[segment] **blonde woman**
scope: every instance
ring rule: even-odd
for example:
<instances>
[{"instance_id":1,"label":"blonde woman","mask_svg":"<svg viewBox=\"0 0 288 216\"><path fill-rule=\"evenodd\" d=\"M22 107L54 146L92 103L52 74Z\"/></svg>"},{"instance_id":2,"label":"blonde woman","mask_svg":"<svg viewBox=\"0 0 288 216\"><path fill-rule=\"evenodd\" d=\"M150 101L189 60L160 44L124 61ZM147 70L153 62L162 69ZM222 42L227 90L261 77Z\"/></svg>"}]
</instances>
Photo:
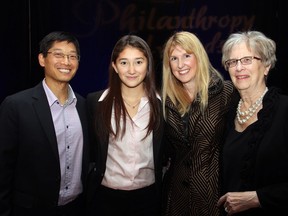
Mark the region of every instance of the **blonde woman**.
<instances>
[{"instance_id":1,"label":"blonde woman","mask_svg":"<svg viewBox=\"0 0 288 216\"><path fill-rule=\"evenodd\" d=\"M166 123L165 132L165 137L167 140L167 145L166 153L170 162L170 166L164 176L163 201L163 215L170 216L188 215L207 216L219 216L219 210L217 207L217 201L219 197L218 176L219 178L219 155L220 145L223 141L225 122L226 124L226 113L228 112L232 96L235 91L231 81L224 81L221 75L211 64L205 49L200 41L193 33L182 31L176 33L169 38L165 45L163 56L163 84L162 88L164 118Z\"/></svg>"}]
</instances>

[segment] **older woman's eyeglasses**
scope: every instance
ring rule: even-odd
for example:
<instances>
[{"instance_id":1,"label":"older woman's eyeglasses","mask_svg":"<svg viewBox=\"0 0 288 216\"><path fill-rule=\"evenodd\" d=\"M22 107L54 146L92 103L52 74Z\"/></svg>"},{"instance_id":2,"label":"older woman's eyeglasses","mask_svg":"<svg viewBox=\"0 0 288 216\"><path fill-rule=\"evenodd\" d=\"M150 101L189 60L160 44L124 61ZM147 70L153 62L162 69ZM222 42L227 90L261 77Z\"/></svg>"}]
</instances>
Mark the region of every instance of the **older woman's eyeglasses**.
<instances>
[{"instance_id":1,"label":"older woman's eyeglasses","mask_svg":"<svg viewBox=\"0 0 288 216\"><path fill-rule=\"evenodd\" d=\"M254 59L262 61L261 60L261 58L253 56L247 56L243 57L239 59L230 59L226 61L225 60L225 65L227 68L231 68L236 66L238 62L239 61L240 61L242 65L247 65L252 64L252 60Z\"/></svg>"}]
</instances>

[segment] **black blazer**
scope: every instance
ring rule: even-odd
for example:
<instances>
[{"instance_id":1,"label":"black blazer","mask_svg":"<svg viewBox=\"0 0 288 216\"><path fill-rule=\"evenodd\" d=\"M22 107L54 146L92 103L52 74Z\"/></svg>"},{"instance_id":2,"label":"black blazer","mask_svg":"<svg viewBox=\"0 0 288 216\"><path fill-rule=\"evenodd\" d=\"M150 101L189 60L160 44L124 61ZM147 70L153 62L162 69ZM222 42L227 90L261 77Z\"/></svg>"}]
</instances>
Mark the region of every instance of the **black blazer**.
<instances>
[{"instance_id":1,"label":"black blazer","mask_svg":"<svg viewBox=\"0 0 288 216\"><path fill-rule=\"evenodd\" d=\"M94 149L92 153L91 158L93 157L96 163L96 167L92 171L91 176L94 176L94 180L92 180L89 188L89 193L93 193L96 189L101 183L106 169L106 164L108 149L109 135L105 136L94 136L92 142ZM161 99L158 104L161 111L161 115L159 116L160 120L160 124L159 128L153 131L153 150L155 173L155 181L157 187L160 193L162 178L162 165L163 143L162 139L163 131L163 118L161 106ZM104 90L92 93L87 95L87 104L89 116L91 119L89 120L91 125L91 133L95 135L95 128L102 127L103 123L103 119L101 117L101 109L99 109L99 105L102 101L98 101Z\"/></svg>"},{"instance_id":2,"label":"black blazer","mask_svg":"<svg viewBox=\"0 0 288 216\"><path fill-rule=\"evenodd\" d=\"M242 168L239 171L241 177L239 180L239 191L252 191L256 190L258 198L262 208L255 208L234 215L249 216L261 216L282 215L286 215L288 211L287 202L288 204L288 118L288 96L279 94L278 89L274 87L270 87L263 99L263 107L257 114L258 120L247 128L250 136L250 140L246 140L247 151L241 159ZM221 152L222 165L221 168L222 176L221 174L222 195L227 192L225 175L224 168L224 162L228 164L229 162L228 158ZM227 125L227 132L234 128L234 121L237 107L240 96L237 97L237 102L232 106ZM235 153L239 154L239 150Z\"/></svg>"},{"instance_id":3,"label":"black blazer","mask_svg":"<svg viewBox=\"0 0 288 216\"><path fill-rule=\"evenodd\" d=\"M21 212L22 207L24 215L24 209L31 209L32 212L34 208L46 209L57 206L60 186L60 167L57 144L53 121L47 98L41 82L35 87L15 94L6 98L1 105L0 110L0 202L0 215L7 215L11 209L17 209ZM85 180L87 175L89 158L88 157L88 128L85 99L81 96L75 93L77 98L77 108L82 125L84 140L83 153L82 180L85 186Z\"/></svg>"}]
</instances>

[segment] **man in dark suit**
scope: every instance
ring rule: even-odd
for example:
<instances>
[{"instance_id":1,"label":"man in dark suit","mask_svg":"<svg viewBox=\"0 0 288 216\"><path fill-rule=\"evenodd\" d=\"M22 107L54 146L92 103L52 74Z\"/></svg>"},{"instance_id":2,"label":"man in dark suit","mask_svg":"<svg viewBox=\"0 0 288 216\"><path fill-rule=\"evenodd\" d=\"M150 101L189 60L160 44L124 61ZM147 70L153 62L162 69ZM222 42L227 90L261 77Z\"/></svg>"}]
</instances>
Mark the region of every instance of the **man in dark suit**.
<instances>
[{"instance_id":1,"label":"man in dark suit","mask_svg":"<svg viewBox=\"0 0 288 216\"><path fill-rule=\"evenodd\" d=\"M68 82L75 76L79 65L80 51L78 40L68 32L52 32L43 38L40 44L40 51L38 56L39 64L44 68L45 78L36 86L7 97L2 103L0 109L0 216L78 216L83 215L83 201L88 164L88 135L85 99L73 91Z\"/></svg>"}]
</instances>

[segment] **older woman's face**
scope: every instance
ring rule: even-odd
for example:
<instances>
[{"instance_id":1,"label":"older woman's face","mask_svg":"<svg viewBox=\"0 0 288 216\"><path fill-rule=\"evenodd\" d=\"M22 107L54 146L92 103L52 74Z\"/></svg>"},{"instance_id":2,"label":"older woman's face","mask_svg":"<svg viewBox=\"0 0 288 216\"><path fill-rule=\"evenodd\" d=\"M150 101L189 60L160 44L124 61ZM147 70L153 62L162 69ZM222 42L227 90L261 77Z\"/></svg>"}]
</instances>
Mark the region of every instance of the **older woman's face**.
<instances>
[{"instance_id":1,"label":"older woman's face","mask_svg":"<svg viewBox=\"0 0 288 216\"><path fill-rule=\"evenodd\" d=\"M268 73L268 68L264 66L261 60L257 59L261 57L255 53L251 50L248 49L245 43L241 43L241 44L234 46L231 52L229 60L230 59L236 59L236 65L232 67L228 68L229 76L230 74L231 79L235 86L239 91L244 90L252 91L261 88L265 85L265 77ZM248 56L257 57L248 59L244 58L243 62L239 61L244 57L250 57Z\"/></svg>"}]
</instances>

